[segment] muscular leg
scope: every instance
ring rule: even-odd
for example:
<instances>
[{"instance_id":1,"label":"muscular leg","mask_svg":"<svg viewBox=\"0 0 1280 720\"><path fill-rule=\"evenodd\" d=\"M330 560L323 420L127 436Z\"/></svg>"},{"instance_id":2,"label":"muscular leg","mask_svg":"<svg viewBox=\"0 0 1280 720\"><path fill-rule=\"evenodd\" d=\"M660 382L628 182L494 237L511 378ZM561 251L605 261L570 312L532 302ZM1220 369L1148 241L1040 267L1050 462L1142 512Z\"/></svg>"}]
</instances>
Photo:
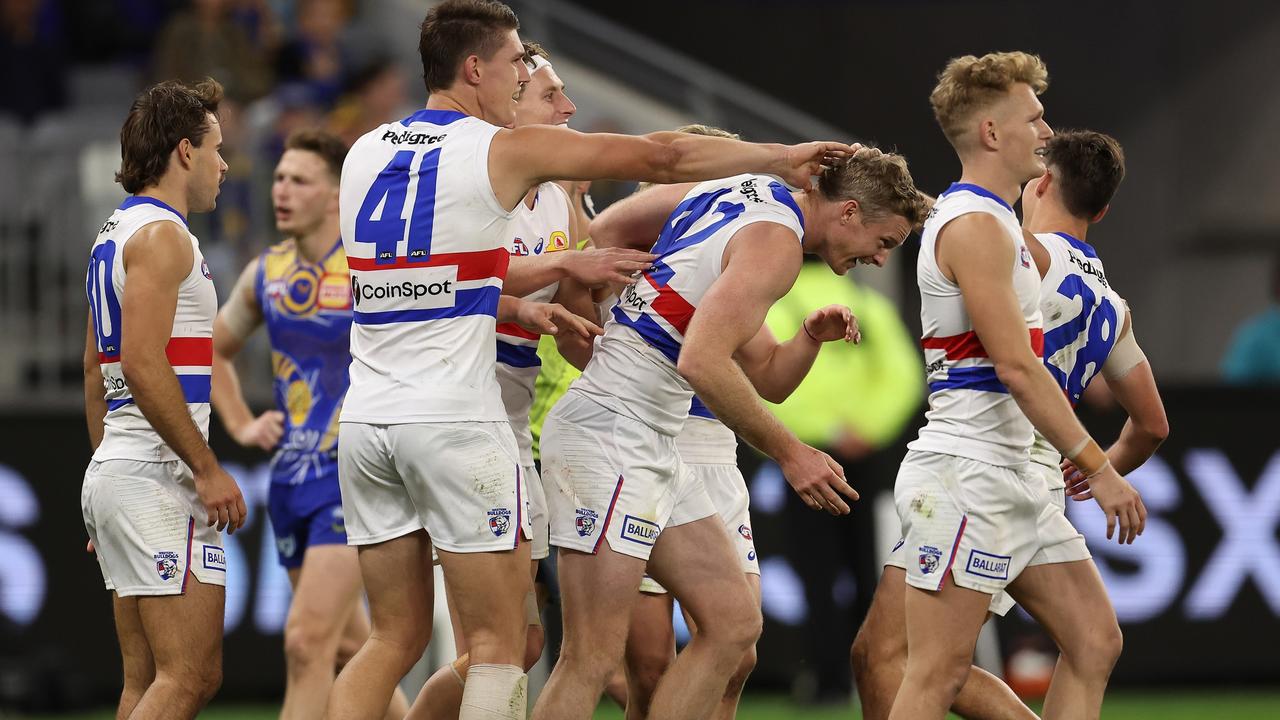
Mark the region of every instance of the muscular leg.
<instances>
[{"instance_id":1,"label":"muscular leg","mask_svg":"<svg viewBox=\"0 0 1280 720\"><path fill-rule=\"evenodd\" d=\"M672 623L673 599L669 593L663 594L641 593L631 613L630 630L627 638L624 657L626 697L624 705L627 720L642 720L649 716L653 695L662 676L675 659L675 637Z\"/></svg>"},{"instance_id":2,"label":"muscular leg","mask_svg":"<svg viewBox=\"0 0 1280 720\"><path fill-rule=\"evenodd\" d=\"M455 641L459 654L455 661L437 669L422 687L405 720L451 720L457 716L462 701L466 675L470 664L470 658L451 591L446 583L446 595L449 599L449 614L454 627ZM544 642L543 628L539 625L528 625L526 633L526 648L523 668L526 672L539 660ZM532 561L531 578L536 577L537 561Z\"/></svg>"},{"instance_id":3,"label":"muscular leg","mask_svg":"<svg viewBox=\"0 0 1280 720\"><path fill-rule=\"evenodd\" d=\"M757 659L755 643L753 643L742 658L737 669L731 677L714 715L715 720L733 720L736 716L738 705L742 691L750 674L754 669ZM757 608L761 607L761 599L760 576L752 573L743 573L750 587Z\"/></svg>"},{"instance_id":4,"label":"muscular leg","mask_svg":"<svg viewBox=\"0 0 1280 720\"><path fill-rule=\"evenodd\" d=\"M335 666L335 673L341 672L360 649L368 638L370 633L370 624L368 614L363 604L358 599L343 629L338 648ZM397 685L384 720L403 720L408 712L409 706L405 692Z\"/></svg>"},{"instance_id":5,"label":"muscular leg","mask_svg":"<svg viewBox=\"0 0 1280 720\"><path fill-rule=\"evenodd\" d=\"M954 585L949 572L940 591L930 592L911 586L905 587L905 603L906 637L909 650L902 685L896 696L889 716L890 720L943 720L968 676L977 637L985 618L992 595Z\"/></svg>"},{"instance_id":6,"label":"muscular leg","mask_svg":"<svg viewBox=\"0 0 1280 720\"><path fill-rule=\"evenodd\" d=\"M332 720L347 720L382 718L386 712L399 681L422 655L431 634L434 574L432 570L430 541L425 530L418 531L380 543L359 547L359 564L370 604L372 628L367 641L334 681L326 717Z\"/></svg>"},{"instance_id":7,"label":"muscular leg","mask_svg":"<svg viewBox=\"0 0 1280 720\"><path fill-rule=\"evenodd\" d=\"M281 720L309 720L323 716L333 682L338 648L344 630L358 604L360 591L360 564L356 549L343 545L330 544L310 547L306 550L301 568L289 572L294 591L284 633L287 681Z\"/></svg>"},{"instance_id":8,"label":"muscular leg","mask_svg":"<svg viewBox=\"0 0 1280 720\"><path fill-rule=\"evenodd\" d=\"M498 552L460 553L439 551L447 586L457 602L455 608L469 656L469 681L463 690L459 719L498 717L486 709L500 704L506 713L523 718L527 700L527 688L522 672L526 637L525 598L531 590L529 543L522 543L514 550ZM507 693L509 697L499 699L491 696L495 693ZM511 677L511 667L516 669L519 677ZM483 665L486 674L477 675Z\"/></svg>"},{"instance_id":9,"label":"muscular leg","mask_svg":"<svg viewBox=\"0 0 1280 720\"><path fill-rule=\"evenodd\" d=\"M186 591L180 595L137 598L138 615L155 664L155 677L129 716L130 720L149 720L193 718L216 693L222 681L222 641L225 594L223 586L200 583L189 571L186 578Z\"/></svg>"},{"instance_id":10,"label":"muscular leg","mask_svg":"<svg viewBox=\"0 0 1280 720\"><path fill-rule=\"evenodd\" d=\"M651 709L651 716L661 718L704 718L710 716L724 694L729 680L747 652L759 637L762 622L760 610L752 595L719 516L712 516L689 523L664 529L655 545L649 563L650 573L678 599L697 624L699 632L677 657L655 691Z\"/></svg>"},{"instance_id":11,"label":"muscular leg","mask_svg":"<svg viewBox=\"0 0 1280 720\"><path fill-rule=\"evenodd\" d=\"M1098 719L1110 673L1122 650L1123 639L1115 614L1100 577L1092 560L1041 565L1027 568L1009 587L1011 595L1034 617L1056 642L1061 652L1045 702L1043 716L1046 720L1062 718Z\"/></svg>"},{"instance_id":12,"label":"muscular leg","mask_svg":"<svg viewBox=\"0 0 1280 720\"><path fill-rule=\"evenodd\" d=\"M905 616L905 570L887 565L876 589L868 616L859 630L851 649L851 660L864 719L869 720L884 720L889 714L905 671L907 655ZM1037 717L1001 679L976 666L971 666L964 684L952 705L952 711L969 720L1033 720Z\"/></svg>"},{"instance_id":13,"label":"muscular leg","mask_svg":"<svg viewBox=\"0 0 1280 720\"><path fill-rule=\"evenodd\" d=\"M618 666L623 655L632 609L638 598L637 590L644 572L646 561L616 552L604 541L596 554L559 549L559 575L564 623L564 636L559 659L534 709L533 720L584 720L591 717L607 680Z\"/></svg>"},{"instance_id":14,"label":"muscular leg","mask_svg":"<svg viewBox=\"0 0 1280 720\"><path fill-rule=\"evenodd\" d=\"M156 672L154 659L148 646L139 611L137 597L120 597L113 592L113 609L118 640L121 649L123 669L123 687L116 716L118 720L127 720L147 689L155 679Z\"/></svg>"}]
</instances>

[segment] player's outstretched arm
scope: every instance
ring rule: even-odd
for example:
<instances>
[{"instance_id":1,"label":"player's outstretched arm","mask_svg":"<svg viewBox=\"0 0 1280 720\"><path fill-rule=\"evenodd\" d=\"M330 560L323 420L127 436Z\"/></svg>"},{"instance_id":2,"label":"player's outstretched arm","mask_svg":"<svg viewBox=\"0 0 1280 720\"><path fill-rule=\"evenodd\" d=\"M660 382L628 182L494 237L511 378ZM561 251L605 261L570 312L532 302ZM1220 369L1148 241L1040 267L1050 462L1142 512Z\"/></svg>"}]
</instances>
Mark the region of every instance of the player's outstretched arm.
<instances>
[{"instance_id":1,"label":"player's outstretched arm","mask_svg":"<svg viewBox=\"0 0 1280 720\"><path fill-rule=\"evenodd\" d=\"M940 231L936 251L942 271L951 273L962 292L967 313L982 344L994 364L997 376L1034 426L1065 457L1076 463L1089 477L1096 498L1107 516L1109 539L1117 523L1120 527L1119 542L1130 543L1144 528L1146 513L1137 491L1115 472L1099 445L1086 432L1047 369L1031 348L1028 332L1013 285L1011 269L1016 261L1016 249L997 219L984 213L971 213L951 221Z\"/></svg>"},{"instance_id":2,"label":"player's outstretched arm","mask_svg":"<svg viewBox=\"0 0 1280 720\"><path fill-rule=\"evenodd\" d=\"M713 413L744 440L777 461L789 483L810 508L823 509L833 514L847 514L850 510L841 495L856 501L857 493L845 482L842 469L830 456L804 444L764 408L748 378L731 357L761 329L768 309L789 290L799 272L802 257L795 232L776 223L760 222L738 230L726 251L726 268L702 300L690 324L678 359L678 369Z\"/></svg>"},{"instance_id":3,"label":"player's outstretched arm","mask_svg":"<svg viewBox=\"0 0 1280 720\"><path fill-rule=\"evenodd\" d=\"M1118 474L1126 475L1139 467L1151 457L1167 437L1169 430L1168 420L1151 367L1133 335L1131 313L1127 312L1116 344L1101 371L1113 395L1129 415L1117 441L1106 451ZM1064 475L1068 485L1067 495L1079 500L1090 499L1089 485L1073 464L1064 460Z\"/></svg>"},{"instance_id":4,"label":"player's outstretched arm","mask_svg":"<svg viewBox=\"0 0 1280 720\"><path fill-rule=\"evenodd\" d=\"M98 356L96 334L92 317L88 321L86 343L83 361L85 412L88 432L92 450L96 451L102 440L104 432L104 420L107 410L104 381Z\"/></svg>"},{"instance_id":5,"label":"player's outstretched arm","mask_svg":"<svg viewBox=\"0 0 1280 720\"><path fill-rule=\"evenodd\" d=\"M813 365L823 343L841 340L858 343L861 339L856 318L848 307L840 305L830 305L811 312L804 320L801 329L788 341L779 343L767 325L762 325L759 332L738 350L734 357L763 399L773 403L782 403L796 390Z\"/></svg>"},{"instance_id":6,"label":"player's outstretched arm","mask_svg":"<svg viewBox=\"0 0 1280 720\"><path fill-rule=\"evenodd\" d=\"M583 134L565 127L539 125L500 131L492 141L488 161L489 173L496 197L504 208L513 208L530 188L547 180L580 180L613 179L647 181L666 184L714 179L749 172L775 174L793 187L808 188L825 163L851 154L855 149L842 142L813 142L799 145L757 144L717 137L701 136L671 131L639 136L599 133Z\"/></svg>"},{"instance_id":7,"label":"player's outstretched arm","mask_svg":"<svg viewBox=\"0 0 1280 720\"><path fill-rule=\"evenodd\" d=\"M249 264L241 274L227 302L219 311L214 324L211 400L214 409L229 434L242 446L257 447L267 451L274 449L283 435L283 414L277 409L268 410L255 418L244 399L234 360L242 349L246 340L263 321L254 290L254 278L257 262Z\"/></svg>"},{"instance_id":8,"label":"player's outstretched arm","mask_svg":"<svg viewBox=\"0 0 1280 720\"><path fill-rule=\"evenodd\" d=\"M242 526L247 513L240 491L234 480L222 469L189 413L181 386L166 356L166 347L172 330L180 284L190 271L194 260L191 244L186 234L171 222L154 222L140 229L125 246L123 261L128 278L121 301L121 368L134 400L146 419L164 441L192 470L199 496L208 513L207 523L232 532Z\"/></svg>"}]
</instances>

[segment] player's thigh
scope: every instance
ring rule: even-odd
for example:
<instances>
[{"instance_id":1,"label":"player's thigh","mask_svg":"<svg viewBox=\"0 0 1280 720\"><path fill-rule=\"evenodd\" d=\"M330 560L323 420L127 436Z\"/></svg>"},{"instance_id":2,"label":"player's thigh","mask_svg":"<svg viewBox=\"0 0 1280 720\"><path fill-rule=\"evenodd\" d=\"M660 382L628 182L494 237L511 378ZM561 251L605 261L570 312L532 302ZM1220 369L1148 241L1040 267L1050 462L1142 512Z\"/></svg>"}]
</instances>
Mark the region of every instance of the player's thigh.
<instances>
[{"instance_id":1,"label":"player's thigh","mask_svg":"<svg viewBox=\"0 0 1280 720\"><path fill-rule=\"evenodd\" d=\"M116 631L121 652L126 685L135 682L149 683L155 674L155 664L140 615L137 597L121 597L113 593L113 613Z\"/></svg>"},{"instance_id":2,"label":"player's thigh","mask_svg":"<svg viewBox=\"0 0 1280 720\"><path fill-rule=\"evenodd\" d=\"M674 600L670 594L664 591L659 593L649 592L641 592L632 609L630 630L628 634L626 654L630 665L634 658L675 658L675 634L673 622Z\"/></svg>"},{"instance_id":3,"label":"player's thigh","mask_svg":"<svg viewBox=\"0 0 1280 720\"><path fill-rule=\"evenodd\" d=\"M158 673L174 673L188 678L203 677L204 673L221 668L225 591L224 586L199 582L193 577L188 577L185 591L179 595L137 597L138 612Z\"/></svg>"},{"instance_id":4,"label":"player's thigh","mask_svg":"<svg viewBox=\"0 0 1280 720\"><path fill-rule=\"evenodd\" d=\"M655 545L648 565L650 574L673 594L702 627L724 618L742 618L745 610L756 604L720 518L714 515L665 529ZM746 617L758 616L758 610L744 613Z\"/></svg>"},{"instance_id":5,"label":"player's thigh","mask_svg":"<svg viewBox=\"0 0 1280 720\"><path fill-rule=\"evenodd\" d=\"M418 530L380 543L359 546L358 551L361 578L368 596L373 631L385 635L416 636L424 642L430 631L434 588L430 541L425 531Z\"/></svg>"},{"instance_id":6,"label":"player's thigh","mask_svg":"<svg viewBox=\"0 0 1280 720\"><path fill-rule=\"evenodd\" d=\"M438 550L450 596L455 601L452 606L464 635L470 639L478 631L495 631L507 636L515 629L522 631L525 625L524 605L526 597L533 589L529 571L529 543L522 543L518 549L495 552L474 552L462 553Z\"/></svg>"},{"instance_id":7,"label":"player's thigh","mask_svg":"<svg viewBox=\"0 0 1280 720\"><path fill-rule=\"evenodd\" d=\"M625 643L632 610L640 594L636 591L646 570L644 560L614 551L608 543L603 543L595 554L560 548L558 555L558 576L563 617L564 646L562 653L603 655L615 662L620 656Z\"/></svg>"},{"instance_id":8,"label":"player's thigh","mask_svg":"<svg viewBox=\"0 0 1280 720\"><path fill-rule=\"evenodd\" d=\"M358 602L362 584L359 558L356 548L335 544L311 545L305 553L294 591L287 622L287 631L302 631L313 637L338 638Z\"/></svg>"},{"instance_id":9,"label":"player's thigh","mask_svg":"<svg viewBox=\"0 0 1280 720\"><path fill-rule=\"evenodd\" d=\"M905 600L906 586L905 571L899 567L887 564L876 588L867 615L858 631L855 643L866 652L871 662L881 662L893 659L904 660L907 650L907 641L905 619Z\"/></svg>"},{"instance_id":10,"label":"player's thigh","mask_svg":"<svg viewBox=\"0 0 1280 720\"><path fill-rule=\"evenodd\" d=\"M908 667L917 664L927 669L951 671L958 674L970 666L979 632L986 618L991 599L991 594L956 585L948 572L939 590L926 590L907 585L904 589L904 619L908 649Z\"/></svg>"},{"instance_id":11,"label":"player's thigh","mask_svg":"<svg viewBox=\"0 0 1280 720\"><path fill-rule=\"evenodd\" d=\"M1094 633L1113 631L1117 624L1115 612L1099 574L1091 559L1071 562L1044 564L1027 567L1009 587L1010 595L1039 622L1061 648L1069 652L1079 643L1093 639Z\"/></svg>"}]
</instances>

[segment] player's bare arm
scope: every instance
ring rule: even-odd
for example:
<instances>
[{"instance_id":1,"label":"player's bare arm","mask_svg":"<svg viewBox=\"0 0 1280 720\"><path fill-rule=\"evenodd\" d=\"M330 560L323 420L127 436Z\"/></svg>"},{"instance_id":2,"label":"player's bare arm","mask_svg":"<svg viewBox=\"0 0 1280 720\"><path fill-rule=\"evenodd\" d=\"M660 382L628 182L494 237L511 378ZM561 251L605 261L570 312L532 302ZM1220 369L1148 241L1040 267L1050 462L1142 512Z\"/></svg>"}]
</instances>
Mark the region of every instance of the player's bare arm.
<instances>
[{"instance_id":1,"label":"player's bare arm","mask_svg":"<svg viewBox=\"0 0 1280 720\"><path fill-rule=\"evenodd\" d=\"M840 305L830 305L811 312L804 320L801 328L791 339L780 343L766 324L733 355L761 397L772 403L782 403L794 392L811 368L823 343L842 340L857 343L861 340L856 318L848 307Z\"/></svg>"},{"instance_id":2,"label":"player's bare arm","mask_svg":"<svg viewBox=\"0 0 1280 720\"><path fill-rule=\"evenodd\" d=\"M604 133L583 134L565 127L539 125L500 131L493 139L489 156L489 172L498 201L505 208L513 208L531 187L548 180L633 179L667 184L724 177L748 172L773 173L794 187L808 188L827 160L844 157L854 152L848 144L832 142L813 142L799 145L755 144L728 139L675 132L659 132L639 137Z\"/></svg>"},{"instance_id":3,"label":"player's bare arm","mask_svg":"<svg viewBox=\"0 0 1280 720\"><path fill-rule=\"evenodd\" d=\"M679 183L672 185L655 185L616 202L590 222L591 238L598 248L630 248L644 250L650 249L662 231L672 212L697 183Z\"/></svg>"},{"instance_id":4,"label":"player's bare arm","mask_svg":"<svg viewBox=\"0 0 1280 720\"><path fill-rule=\"evenodd\" d=\"M1107 450L1107 454L1118 473L1126 475L1139 467L1152 456L1168 435L1169 424L1150 364L1133 337L1131 313L1127 312L1116 345L1103 367L1102 372L1113 395L1129 415L1117 441ZM1063 464L1068 496L1078 500L1090 499L1089 483L1069 459Z\"/></svg>"},{"instance_id":5,"label":"player's bare arm","mask_svg":"<svg viewBox=\"0 0 1280 720\"><path fill-rule=\"evenodd\" d=\"M87 427L92 451L96 451L102 441L104 433L104 419L108 408L104 395L104 381L98 356L96 334L92 317L88 320L86 343L83 360L85 412Z\"/></svg>"},{"instance_id":6,"label":"player's bare arm","mask_svg":"<svg viewBox=\"0 0 1280 720\"><path fill-rule=\"evenodd\" d=\"M824 509L833 514L847 514L850 510L840 494L856 501L857 493L844 481L842 468L826 454L804 444L763 407L743 370L729 359L761 329L768 309L789 290L800 270L801 254L795 233L779 224L762 222L750 225L737 232L727 248L724 271L703 298L688 328L677 368L716 417L748 443L776 460L791 485L810 508Z\"/></svg>"},{"instance_id":7,"label":"player's bare arm","mask_svg":"<svg viewBox=\"0 0 1280 720\"><path fill-rule=\"evenodd\" d=\"M503 289L503 294L522 297L561 280L572 279L590 288L602 287L610 283L629 283L631 273L648 269L657 257L645 251L621 248L609 248L567 252L545 253L541 255L511 258Z\"/></svg>"},{"instance_id":8,"label":"player's bare arm","mask_svg":"<svg viewBox=\"0 0 1280 720\"><path fill-rule=\"evenodd\" d=\"M180 284L190 271L194 260L190 240L174 223L156 222L143 227L125 247L123 261L129 280L121 301L121 370L140 411L165 442L191 468L199 496L208 513L207 524L233 532L243 526L247 511L237 483L221 467L189 413L179 381L167 359L165 350L172 330Z\"/></svg>"},{"instance_id":9,"label":"player's bare arm","mask_svg":"<svg viewBox=\"0 0 1280 720\"><path fill-rule=\"evenodd\" d=\"M1129 543L1144 530L1146 511L1137 492L1115 470L1075 416L1057 384L1031 348L1028 333L1008 269L1016 262L1016 249L995 218L983 213L970 213L951 221L939 232L936 250L940 269L960 287L975 332L993 362L997 375L1028 419L1063 456L1072 460L1089 475L1096 499L1107 515L1109 539L1119 523L1119 543Z\"/></svg>"},{"instance_id":10,"label":"player's bare arm","mask_svg":"<svg viewBox=\"0 0 1280 720\"><path fill-rule=\"evenodd\" d=\"M219 311L214 323L213 348L213 364L211 384L211 403L228 433L240 444L247 447L258 447L267 451L274 449L283 435L283 414L278 410L268 410L255 418L244 398L234 361L250 335L264 321L255 298L253 278L256 270L256 263L250 263L241 274L227 302Z\"/></svg>"}]
</instances>

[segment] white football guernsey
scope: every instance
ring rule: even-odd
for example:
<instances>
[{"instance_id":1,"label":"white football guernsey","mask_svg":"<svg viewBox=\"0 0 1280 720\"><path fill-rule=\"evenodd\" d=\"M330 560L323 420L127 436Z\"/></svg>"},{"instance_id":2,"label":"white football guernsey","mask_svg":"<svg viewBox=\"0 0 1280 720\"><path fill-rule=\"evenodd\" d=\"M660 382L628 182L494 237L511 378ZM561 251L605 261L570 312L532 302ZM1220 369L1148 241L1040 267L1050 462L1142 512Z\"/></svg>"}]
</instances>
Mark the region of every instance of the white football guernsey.
<instances>
[{"instance_id":1,"label":"white football guernsey","mask_svg":"<svg viewBox=\"0 0 1280 720\"><path fill-rule=\"evenodd\" d=\"M1026 463L1032 442L1032 426L998 378L993 363L973 329L958 285L944 276L937 264L935 250L938 232L956 217L980 211L997 218L1016 250L1010 271L1032 345L1038 357L1043 355L1043 337L1039 304L1040 278L1012 208L992 192L975 185L956 183L940 196L924 226L917 264L917 279L921 295L922 343L930 392L927 423L909 449L964 457L995 465L1012 467Z\"/></svg>"},{"instance_id":2,"label":"white football guernsey","mask_svg":"<svg viewBox=\"0 0 1280 720\"><path fill-rule=\"evenodd\" d=\"M353 298L350 385L341 414L341 421L380 424L467 421L504 422L506 417L495 375L495 316L509 259L507 225L514 213L503 209L494 195L487 168L490 142L500 128L459 112L427 109L369 132L354 143L343 166L340 193L342 237L349 264Z\"/></svg>"},{"instance_id":3,"label":"white football guernsey","mask_svg":"<svg viewBox=\"0 0 1280 720\"><path fill-rule=\"evenodd\" d=\"M768 176L743 175L705 182L694 187L672 213L651 252L660 256L649 271L623 290L602 337L597 339L592 361L572 386L609 408L645 423L669 437L678 435L688 415L693 390L675 368L685 332L702 297L721 274L725 247L737 231L755 222L772 222L790 229L797 237L797 253L804 226L803 216L789 190Z\"/></svg>"},{"instance_id":4,"label":"white football guernsey","mask_svg":"<svg viewBox=\"0 0 1280 720\"><path fill-rule=\"evenodd\" d=\"M143 226L156 222L170 222L180 225L189 238L194 256L191 270L179 286L174 321L165 353L179 381L191 416L207 441L210 409L213 321L217 311L217 294L196 237L189 232L186 218L166 204L152 197L131 196L113 213L101 229L92 248L86 280L86 292L97 339L99 361L104 380L107 410L103 440L92 457L96 461L123 459L162 462L180 459L157 433L135 403L121 368L121 304L127 279L123 261L125 246Z\"/></svg>"},{"instance_id":5,"label":"white football guernsey","mask_svg":"<svg viewBox=\"0 0 1280 720\"><path fill-rule=\"evenodd\" d=\"M541 362L536 352L540 336L514 323L499 323L497 327L497 378L505 408L519 447L521 465L533 466L530 412L534 397L534 384L540 370ZM569 225L571 215L568 195L557 183L547 182L538 188L533 209L521 201L509 226L510 254L514 257L529 257L570 250ZM559 287L558 282L525 296L523 300L546 303L553 299Z\"/></svg>"},{"instance_id":6,"label":"white football guernsey","mask_svg":"<svg viewBox=\"0 0 1280 720\"><path fill-rule=\"evenodd\" d=\"M1108 282L1101 260L1092 246L1065 233L1046 233L1035 235L1051 257L1042 282L1040 305L1044 323L1044 358L1046 366L1062 388L1073 408L1078 402L1084 390L1100 371L1114 346L1123 323L1125 303ZM1061 454L1037 432L1031 456L1034 461L1057 469ZM1063 484L1061 474L1055 474L1058 486Z\"/></svg>"}]
</instances>

